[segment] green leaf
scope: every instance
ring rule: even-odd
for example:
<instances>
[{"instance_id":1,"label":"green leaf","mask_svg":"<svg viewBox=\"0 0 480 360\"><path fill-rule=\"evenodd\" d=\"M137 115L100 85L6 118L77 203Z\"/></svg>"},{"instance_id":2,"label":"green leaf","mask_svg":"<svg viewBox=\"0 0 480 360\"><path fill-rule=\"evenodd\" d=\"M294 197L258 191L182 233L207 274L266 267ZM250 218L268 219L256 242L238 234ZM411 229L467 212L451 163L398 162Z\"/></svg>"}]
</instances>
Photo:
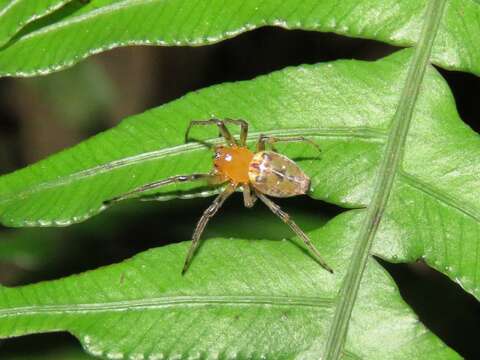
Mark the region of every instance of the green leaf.
<instances>
[{"instance_id":1,"label":"green leaf","mask_svg":"<svg viewBox=\"0 0 480 360\"><path fill-rule=\"evenodd\" d=\"M293 244L222 239L206 241L185 278L179 276L186 249L184 244L153 250L125 263L68 279L16 289L3 289L0 302L6 327L4 336L63 329L76 334L91 352L114 356L164 355L173 357L209 351L208 356L226 358L235 354L249 358L310 357L323 351L336 306L341 297L336 297L352 258L352 249L363 219L364 210L352 210L334 219L324 228L310 233L336 274L331 277ZM247 119L252 129L250 140L254 141L260 132L281 135L296 133L312 137L323 148L320 159L303 144L290 144L281 151L295 158L312 178L311 196L348 208L365 206L372 196L375 176L386 141L389 124L394 117L412 56L412 50L404 50L376 62L342 61L287 69L249 81L219 85L193 93L164 106L124 121L120 126L28 168L0 178L0 218L8 225L65 224L85 218L100 211L103 201L142 184L175 174L208 171L211 165L211 151L197 144L184 144L182 131L190 120L210 117ZM478 135L460 121L448 86L436 70L429 66L421 86L407 139L402 169L396 176L386 211L376 235L373 253L390 261L414 261L422 256L430 265L449 276L478 298L479 294L477 247L480 216L478 199L480 142ZM400 298L391 280L369 256L346 342L346 358L423 358L423 354L440 359L457 357L419 324ZM185 188L173 186L156 194L162 197L175 195L178 190L192 196L201 195L205 188L197 186ZM197 129L193 136L203 138L216 135L216 129ZM288 308L286 326L282 325L283 308Z\"/></svg>"},{"instance_id":2,"label":"green leaf","mask_svg":"<svg viewBox=\"0 0 480 360\"><path fill-rule=\"evenodd\" d=\"M72 0L44 0L40 1L20 0L0 0L0 46L1 46L8 42L18 31L31 22L56 10Z\"/></svg>"},{"instance_id":3,"label":"green leaf","mask_svg":"<svg viewBox=\"0 0 480 360\"><path fill-rule=\"evenodd\" d=\"M404 87L400 97L398 107L392 120L388 137L379 167L373 194L366 217L358 237L347 275L340 291L342 295L336 308L333 324L329 333L324 355L324 359L341 359L354 305L356 301L366 265L371 253L372 246L380 224L383 220L387 205L391 195L395 179L402 168L405 144L416 104L425 73L430 57L432 48L444 11L445 1L435 1L431 0L424 17L424 23L413 58L410 64Z\"/></svg>"},{"instance_id":4,"label":"green leaf","mask_svg":"<svg viewBox=\"0 0 480 360\"><path fill-rule=\"evenodd\" d=\"M126 120L115 128L32 166L0 178L0 219L6 226L35 226L66 225L83 220L103 209L103 202L143 184L173 175L209 171L212 166L212 151L197 143L184 144L184 131L191 119L220 118L244 118L250 123L252 144L261 132L279 135L300 134L315 138L321 144L323 151L320 160L315 149L308 145L294 144L282 147L286 153L297 158L303 167L313 178L312 195L348 207L365 205L369 197L369 188L381 146L385 140L387 121L393 115L402 83L398 76L399 69L393 70L400 60L405 67L408 56L407 52L376 63L346 61L330 64L293 68L251 81L220 85L192 94L166 105ZM191 135L202 139L217 135L216 129L197 128ZM375 102L365 109L363 99L358 98L357 93L369 94ZM161 190L165 194L174 195L171 191L185 189L178 185ZM354 184L344 178L353 172L359 174ZM193 195L203 195L204 187L194 186ZM371 78L371 70L380 73L381 77ZM338 177L334 181L330 173L336 173ZM345 153L340 159L337 152ZM390 106L384 106L386 100ZM348 82L344 80L353 76Z\"/></svg>"},{"instance_id":5,"label":"green leaf","mask_svg":"<svg viewBox=\"0 0 480 360\"><path fill-rule=\"evenodd\" d=\"M265 1L251 0L233 0L226 3L222 0L151 0L147 1L129 0L97 0L80 7L73 2L46 21L26 29L18 39L0 51L0 75L27 76L49 73L72 65L90 55L116 47L131 45L187 45L198 46L217 42L255 28L270 25L293 29L304 29L335 33L355 37L373 39L399 46L413 46L416 42L417 36L428 1L408 0L373 0L325 1L309 0L299 1L269 0ZM480 4L471 0L449 0L432 53L432 61L442 67L480 74L480 31Z\"/></svg>"},{"instance_id":6,"label":"green leaf","mask_svg":"<svg viewBox=\"0 0 480 360\"><path fill-rule=\"evenodd\" d=\"M66 330L78 337L88 352L106 359L179 359L195 358L244 359L306 359L317 358L323 347L337 301L337 293L349 263L358 228L363 218L364 210L353 210L336 218L325 227L309 234L337 271L333 276L322 269L299 247L288 241L250 240L219 238L205 241L187 274L182 277L180 273L188 243L172 245L148 251L122 263L64 279L17 288L0 289L0 337L21 335L36 332ZM382 267L372 257L368 264L359 300L354 312L345 354L346 359L424 359L424 354L429 354L429 359L459 359L458 355L444 345L419 322L402 300L395 285ZM278 221L271 215L265 222Z\"/></svg>"}]
</instances>

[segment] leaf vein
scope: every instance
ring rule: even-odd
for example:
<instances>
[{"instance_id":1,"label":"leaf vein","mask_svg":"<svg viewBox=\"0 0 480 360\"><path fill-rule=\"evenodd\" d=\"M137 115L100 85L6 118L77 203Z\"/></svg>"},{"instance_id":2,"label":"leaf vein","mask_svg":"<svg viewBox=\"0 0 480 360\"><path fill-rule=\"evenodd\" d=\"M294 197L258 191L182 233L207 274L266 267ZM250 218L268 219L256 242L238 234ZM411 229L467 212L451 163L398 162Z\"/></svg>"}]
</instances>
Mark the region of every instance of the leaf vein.
<instances>
[{"instance_id":1,"label":"leaf vein","mask_svg":"<svg viewBox=\"0 0 480 360\"><path fill-rule=\"evenodd\" d=\"M7 309L0 309L0 318L12 316L15 317L42 314L56 314L73 313L126 311L130 310L159 309L178 306L205 306L212 305L235 306L294 306L318 308L330 308L334 303L334 299L315 297L265 296L233 296L194 295L190 296L169 296L146 299L108 302L100 303L67 304L26 306Z\"/></svg>"},{"instance_id":2,"label":"leaf vein","mask_svg":"<svg viewBox=\"0 0 480 360\"><path fill-rule=\"evenodd\" d=\"M55 187L69 184L75 181L105 173L121 168L178 154L204 149L205 145L198 143L188 143L180 145L130 156L115 160L86 169L78 171L63 177L45 181L30 187L26 190L0 196L0 204L36 193L43 190L47 190ZM281 136L285 134L292 135L302 135L331 138L358 138L366 141L377 142L382 141L385 137L385 132L372 128L352 128L346 127L341 129L337 128L309 129L305 128L295 129L288 129L284 131L275 130L262 132L263 134ZM252 133L249 137L249 141L256 140L261 133ZM215 138L208 141L209 143L216 144L222 143L222 139Z\"/></svg>"},{"instance_id":3,"label":"leaf vein","mask_svg":"<svg viewBox=\"0 0 480 360\"><path fill-rule=\"evenodd\" d=\"M399 177L406 183L411 186L427 194L441 202L455 209L465 215L473 219L477 222L480 222L480 211L469 206L463 202L462 203L431 185L404 171L400 170L398 173Z\"/></svg>"}]
</instances>

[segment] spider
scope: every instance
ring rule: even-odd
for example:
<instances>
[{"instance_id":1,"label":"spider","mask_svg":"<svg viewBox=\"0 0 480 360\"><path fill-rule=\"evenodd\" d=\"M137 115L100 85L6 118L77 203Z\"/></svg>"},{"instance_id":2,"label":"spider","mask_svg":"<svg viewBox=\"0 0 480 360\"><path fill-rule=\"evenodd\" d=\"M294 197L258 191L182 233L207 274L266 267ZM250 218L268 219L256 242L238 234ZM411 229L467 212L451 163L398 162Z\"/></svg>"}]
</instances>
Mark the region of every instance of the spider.
<instances>
[{"instance_id":1,"label":"spider","mask_svg":"<svg viewBox=\"0 0 480 360\"><path fill-rule=\"evenodd\" d=\"M186 175L178 175L144 185L108 201L108 204L126 199L132 196L170 184L202 180L206 181L210 185L227 184L224 189L204 212L197 224L192 237L192 242L187 254L182 272L183 276L188 268L199 243L200 238L208 222L217 212L225 201L229 197L240 187L243 192L243 198L245 207L249 208L253 207L257 199L261 200L269 209L289 226L297 236L303 240L309 252L322 267L333 274L333 271L322 258L319 252L309 238L291 218L287 213L266 196L283 198L306 194L310 187L310 179L292 160L276 151L274 144L278 142L304 141L318 147L313 141L302 136L279 137L260 135L256 147L256 152L251 151L246 144L248 132L248 123L243 120L224 119L226 120L210 119L208 120L194 120L190 122L185 134L185 142L189 142L189 134L192 127L210 125L217 126L226 143L225 145L218 145L214 147L213 169L208 173L197 173ZM227 128L226 123L240 126L240 136L238 142ZM266 150L267 144L272 150Z\"/></svg>"}]
</instances>

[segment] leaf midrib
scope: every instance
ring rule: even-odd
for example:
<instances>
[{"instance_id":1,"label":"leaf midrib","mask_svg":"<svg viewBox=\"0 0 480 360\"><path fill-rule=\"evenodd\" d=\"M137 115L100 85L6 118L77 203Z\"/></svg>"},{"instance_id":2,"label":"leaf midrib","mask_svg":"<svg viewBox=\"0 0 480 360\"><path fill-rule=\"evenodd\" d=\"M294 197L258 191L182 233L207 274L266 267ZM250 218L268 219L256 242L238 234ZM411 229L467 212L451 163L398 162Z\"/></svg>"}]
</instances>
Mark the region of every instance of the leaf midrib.
<instances>
[{"instance_id":1,"label":"leaf midrib","mask_svg":"<svg viewBox=\"0 0 480 360\"><path fill-rule=\"evenodd\" d=\"M323 358L327 360L336 360L341 358L344 349L351 316L366 266L377 230L386 209L396 175L401 168L401 162L403 158L404 148L413 112L428 63L430 58L433 45L444 11L446 0L430 0L425 15L422 28L414 54L408 69L406 80L400 96L399 104L392 121L383 156L379 167L373 196L358 236L357 242L353 251L351 262L339 293L339 300L328 336Z\"/></svg>"},{"instance_id":2,"label":"leaf midrib","mask_svg":"<svg viewBox=\"0 0 480 360\"><path fill-rule=\"evenodd\" d=\"M115 160L57 178L30 186L27 190L14 192L13 194L4 195L0 195L0 204L4 203L57 187L67 185L75 181L113 171L123 167L136 165L174 155L179 155L183 153L196 151L201 149L205 149L205 145L199 143L193 142L134 155ZM276 136L289 136L293 135L313 137L348 138L359 138L373 142L385 139L385 131L376 128L362 127L352 128L347 127L343 128L304 128L277 130L258 132L251 132L248 137L248 141L252 143L257 140L260 134ZM214 145L222 143L224 140L216 138L204 141L207 143Z\"/></svg>"},{"instance_id":3,"label":"leaf midrib","mask_svg":"<svg viewBox=\"0 0 480 360\"><path fill-rule=\"evenodd\" d=\"M32 305L5 309L0 309L0 318L12 316L24 316L42 314L57 314L74 313L97 312L107 312L133 310L158 309L169 307L182 306L205 306L209 305L236 306L284 306L301 307L324 308L332 307L334 303L334 299L318 297L300 296L235 295L186 295L184 296L166 296L144 299L104 302L73 304L39 305Z\"/></svg>"}]
</instances>

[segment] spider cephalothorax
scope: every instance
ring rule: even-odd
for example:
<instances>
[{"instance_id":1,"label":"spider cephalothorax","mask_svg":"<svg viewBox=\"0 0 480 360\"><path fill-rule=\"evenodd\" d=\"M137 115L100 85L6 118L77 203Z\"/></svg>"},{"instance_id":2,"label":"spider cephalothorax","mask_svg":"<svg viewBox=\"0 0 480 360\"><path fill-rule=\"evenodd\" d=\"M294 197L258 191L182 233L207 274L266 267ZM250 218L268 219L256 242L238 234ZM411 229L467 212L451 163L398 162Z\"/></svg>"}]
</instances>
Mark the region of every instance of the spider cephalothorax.
<instances>
[{"instance_id":1,"label":"spider cephalothorax","mask_svg":"<svg viewBox=\"0 0 480 360\"><path fill-rule=\"evenodd\" d=\"M248 124L243 120L236 120L228 119L224 120L212 119L209 120L192 121L186 131L185 140L188 141L188 135L192 126L213 125L217 126L226 141L225 145L215 147L213 170L209 173L201 173L186 175L178 175L139 187L128 193L112 199L110 202L120 201L133 195L157 188L172 183L199 180L206 180L210 184L228 184L225 188L205 211L197 224L192 237L192 243L188 252L183 269L182 274L186 272L197 247L202 233L209 219L214 216L224 202L237 188L242 188L245 207L252 207L258 198L263 202L278 216L303 240L309 251L322 266L329 271L333 272L323 259L308 237L283 210L265 195L279 198L306 194L310 187L310 179L291 159L275 151L274 143L282 141L306 141L317 147L312 141L301 136L283 137L279 138L271 136L260 135L257 143L256 152L251 151L246 144L248 132ZM239 125L241 129L240 138L238 142L231 134L225 125L229 123ZM273 150L266 150L267 143Z\"/></svg>"}]
</instances>

